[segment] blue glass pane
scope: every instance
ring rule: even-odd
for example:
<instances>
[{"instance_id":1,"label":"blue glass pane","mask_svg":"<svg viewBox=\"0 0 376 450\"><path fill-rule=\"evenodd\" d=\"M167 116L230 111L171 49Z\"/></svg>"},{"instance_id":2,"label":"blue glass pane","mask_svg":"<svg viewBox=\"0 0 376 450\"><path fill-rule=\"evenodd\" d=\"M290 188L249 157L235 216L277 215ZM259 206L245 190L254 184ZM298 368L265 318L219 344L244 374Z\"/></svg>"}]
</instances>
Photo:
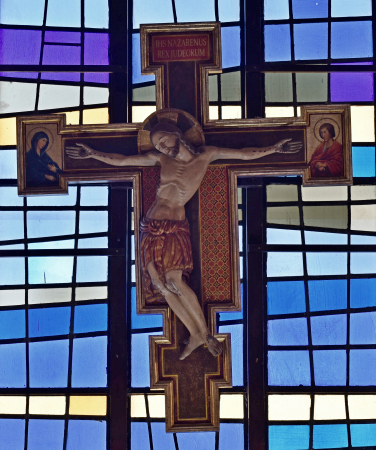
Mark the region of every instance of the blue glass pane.
<instances>
[{"instance_id":1,"label":"blue glass pane","mask_svg":"<svg viewBox=\"0 0 376 450\"><path fill-rule=\"evenodd\" d=\"M331 315L325 316L311 317L311 322L312 344L315 345L346 345L347 327L347 317L344 313L343 315Z\"/></svg>"},{"instance_id":2,"label":"blue glass pane","mask_svg":"<svg viewBox=\"0 0 376 450\"><path fill-rule=\"evenodd\" d=\"M153 446L154 450L176 450L173 435L172 433L166 433L166 427L164 423L152 422L151 425L153 441ZM132 450L134 445L135 450L137 450L140 448L147 448L147 445L136 445L137 438L134 438L133 429L137 435L137 428L135 423L132 423Z\"/></svg>"},{"instance_id":3,"label":"blue glass pane","mask_svg":"<svg viewBox=\"0 0 376 450\"><path fill-rule=\"evenodd\" d=\"M39 196L30 197L26 198L28 206L72 206L76 204L77 198L77 187L69 187L68 191L68 195Z\"/></svg>"},{"instance_id":4,"label":"blue glass pane","mask_svg":"<svg viewBox=\"0 0 376 450\"><path fill-rule=\"evenodd\" d=\"M221 321L230 320L242 320L243 318L243 308L244 300L243 293L244 295L243 288L243 284L242 282L240 286L241 288L241 294L240 292L241 300L241 311L237 312L219 313L219 316Z\"/></svg>"},{"instance_id":5,"label":"blue glass pane","mask_svg":"<svg viewBox=\"0 0 376 450\"><path fill-rule=\"evenodd\" d=\"M348 447L347 424L334 424L332 425L313 425L313 449L335 448Z\"/></svg>"},{"instance_id":6,"label":"blue glass pane","mask_svg":"<svg viewBox=\"0 0 376 450\"><path fill-rule=\"evenodd\" d=\"M23 206L23 198L18 196L18 194L17 187L1 187L0 190L0 206Z\"/></svg>"},{"instance_id":7,"label":"blue glass pane","mask_svg":"<svg viewBox=\"0 0 376 450\"><path fill-rule=\"evenodd\" d=\"M300 386L298 385L309 386L311 383L310 370L309 353L308 351L268 351L268 373L269 385L280 386Z\"/></svg>"},{"instance_id":8,"label":"blue glass pane","mask_svg":"<svg viewBox=\"0 0 376 450\"><path fill-rule=\"evenodd\" d=\"M268 277L280 277L303 276L303 264L302 253L296 252L271 252L267 254L267 273Z\"/></svg>"},{"instance_id":9,"label":"blue glass pane","mask_svg":"<svg viewBox=\"0 0 376 450\"><path fill-rule=\"evenodd\" d=\"M74 27L81 27L81 4L80 0L65 0L63 3L59 0L49 0L48 5L47 20L46 25L49 26Z\"/></svg>"},{"instance_id":10,"label":"blue glass pane","mask_svg":"<svg viewBox=\"0 0 376 450\"><path fill-rule=\"evenodd\" d=\"M29 310L29 336L32 337L50 336L57 335L67 335L69 332L71 307L59 307L55 308L33 309Z\"/></svg>"},{"instance_id":11,"label":"blue glass pane","mask_svg":"<svg viewBox=\"0 0 376 450\"><path fill-rule=\"evenodd\" d=\"M163 327L163 319L162 314L137 314L136 301L136 287L131 287L131 312L132 328L137 329L144 328Z\"/></svg>"},{"instance_id":12,"label":"blue glass pane","mask_svg":"<svg viewBox=\"0 0 376 450\"><path fill-rule=\"evenodd\" d=\"M267 243L269 244L300 245L301 243L301 230L292 230L272 228L267 228Z\"/></svg>"},{"instance_id":13,"label":"blue glass pane","mask_svg":"<svg viewBox=\"0 0 376 450\"><path fill-rule=\"evenodd\" d=\"M376 344L376 312L366 312L362 313L352 314L350 316L350 344Z\"/></svg>"},{"instance_id":14,"label":"blue glass pane","mask_svg":"<svg viewBox=\"0 0 376 450\"><path fill-rule=\"evenodd\" d=\"M315 381L316 386L341 386L346 385L346 350L319 350L317 351L313 351L314 371Z\"/></svg>"},{"instance_id":15,"label":"blue glass pane","mask_svg":"<svg viewBox=\"0 0 376 450\"><path fill-rule=\"evenodd\" d=\"M371 57L373 56L372 33L372 25L371 21L361 21L357 22L332 22L331 27L331 58L354 58Z\"/></svg>"},{"instance_id":16,"label":"blue glass pane","mask_svg":"<svg viewBox=\"0 0 376 450\"><path fill-rule=\"evenodd\" d=\"M11 257L7 258L0 258L0 285L25 284L25 258L19 257Z\"/></svg>"},{"instance_id":17,"label":"blue glass pane","mask_svg":"<svg viewBox=\"0 0 376 450\"><path fill-rule=\"evenodd\" d=\"M306 1L298 0L292 0L293 14L294 19L315 18L323 18L328 17L328 0L304 0Z\"/></svg>"},{"instance_id":18,"label":"blue glass pane","mask_svg":"<svg viewBox=\"0 0 376 450\"><path fill-rule=\"evenodd\" d=\"M132 334L131 343L131 387L150 387L150 375L149 352L149 335L162 334L160 333L151 333L149 334L143 333Z\"/></svg>"},{"instance_id":19,"label":"blue glass pane","mask_svg":"<svg viewBox=\"0 0 376 450\"><path fill-rule=\"evenodd\" d=\"M170 23L174 22L172 7L171 1L167 0L160 0L157 2L154 0L133 0L133 28L139 28L140 24L159 23ZM178 20L182 21L180 17ZM140 51L139 47L137 50Z\"/></svg>"},{"instance_id":20,"label":"blue glass pane","mask_svg":"<svg viewBox=\"0 0 376 450\"><path fill-rule=\"evenodd\" d=\"M98 238L93 238L79 239L78 242L78 248L82 249L83 248L108 248L108 237L100 237Z\"/></svg>"},{"instance_id":21,"label":"blue glass pane","mask_svg":"<svg viewBox=\"0 0 376 450\"><path fill-rule=\"evenodd\" d=\"M372 274L376 273L376 253L351 253L350 262L350 269L352 274Z\"/></svg>"},{"instance_id":22,"label":"blue glass pane","mask_svg":"<svg viewBox=\"0 0 376 450\"><path fill-rule=\"evenodd\" d=\"M308 245L347 245L347 234L335 233L318 232L310 231L305 231L305 243Z\"/></svg>"},{"instance_id":23,"label":"blue glass pane","mask_svg":"<svg viewBox=\"0 0 376 450\"><path fill-rule=\"evenodd\" d=\"M240 65L240 27L225 27L221 29L222 51L222 67L225 68L232 67Z\"/></svg>"},{"instance_id":24,"label":"blue glass pane","mask_svg":"<svg viewBox=\"0 0 376 450\"><path fill-rule=\"evenodd\" d=\"M57 341L33 342L29 344L30 376L30 387L39 387L43 388L58 387L67 387L68 371L68 354L69 340L59 340Z\"/></svg>"},{"instance_id":25,"label":"blue glass pane","mask_svg":"<svg viewBox=\"0 0 376 450\"><path fill-rule=\"evenodd\" d=\"M376 446L376 424L351 424L350 427L351 439L351 443L353 447L370 446Z\"/></svg>"},{"instance_id":26,"label":"blue glass pane","mask_svg":"<svg viewBox=\"0 0 376 450\"><path fill-rule=\"evenodd\" d=\"M85 0L85 15L84 13L85 21L85 28L108 28L109 13L109 9L108 0Z\"/></svg>"},{"instance_id":27,"label":"blue glass pane","mask_svg":"<svg viewBox=\"0 0 376 450\"><path fill-rule=\"evenodd\" d=\"M376 236L371 236L355 235L351 235L351 244L354 245L376 245Z\"/></svg>"},{"instance_id":28,"label":"blue glass pane","mask_svg":"<svg viewBox=\"0 0 376 450\"><path fill-rule=\"evenodd\" d=\"M294 42L295 60L311 60L326 59L328 56L328 23L307 23L305 24L294 24Z\"/></svg>"},{"instance_id":29,"label":"blue glass pane","mask_svg":"<svg viewBox=\"0 0 376 450\"><path fill-rule=\"evenodd\" d=\"M16 150L2 150L0 153L0 167L2 168L0 172L0 179L17 179L17 159ZM1 198L1 193L0 196Z\"/></svg>"},{"instance_id":30,"label":"blue glass pane","mask_svg":"<svg viewBox=\"0 0 376 450\"><path fill-rule=\"evenodd\" d=\"M150 448L148 429L147 423L139 423L131 422L131 450L137 450L142 449L149 450Z\"/></svg>"},{"instance_id":31,"label":"blue glass pane","mask_svg":"<svg viewBox=\"0 0 376 450\"><path fill-rule=\"evenodd\" d=\"M108 275L108 256L84 256L82 257L77 257L77 282L98 282L107 281Z\"/></svg>"},{"instance_id":32,"label":"blue glass pane","mask_svg":"<svg viewBox=\"0 0 376 450\"><path fill-rule=\"evenodd\" d=\"M0 442L4 449L20 450L24 450L25 425L25 421L20 419L0 419Z\"/></svg>"},{"instance_id":33,"label":"blue glass pane","mask_svg":"<svg viewBox=\"0 0 376 450\"><path fill-rule=\"evenodd\" d=\"M108 231L108 211L80 211L80 215L79 232L80 234L87 233L91 233L104 232Z\"/></svg>"},{"instance_id":34,"label":"blue glass pane","mask_svg":"<svg viewBox=\"0 0 376 450\"><path fill-rule=\"evenodd\" d=\"M68 429L67 450L106 450L106 431L107 425L106 421L80 420L69 420Z\"/></svg>"},{"instance_id":35,"label":"blue glass pane","mask_svg":"<svg viewBox=\"0 0 376 450\"><path fill-rule=\"evenodd\" d=\"M231 333L231 345L233 349L236 349L236 351L232 351L232 382L233 386L243 386L244 384L243 369L244 371L243 348L243 325L239 325L221 326L219 328L219 333Z\"/></svg>"},{"instance_id":36,"label":"blue glass pane","mask_svg":"<svg viewBox=\"0 0 376 450\"><path fill-rule=\"evenodd\" d=\"M74 326L74 333L83 333L99 331L106 331L108 319L107 304L96 304L92 305L83 305L75 307Z\"/></svg>"},{"instance_id":37,"label":"blue glass pane","mask_svg":"<svg viewBox=\"0 0 376 450\"><path fill-rule=\"evenodd\" d=\"M44 242L39 242L28 244L28 249L74 249L75 242L74 239L68 239L66 240L65 239L61 240Z\"/></svg>"},{"instance_id":38,"label":"blue glass pane","mask_svg":"<svg viewBox=\"0 0 376 450\"><path fill-rule=\"evenodd\" d=\"M308 345L308 339L307 318L296 318L294 319L288 319L268 320L268 345Z\"/></svg>"},{"instance_id":39,"label":"blue glass pane","mask_svg":"<svg viewBox=\"0 0 376 450\"><path fill-rule=\"evenodd\" d=\"M21 0L2 0L0 7L0 23L4 24L21 25L43 25L43 16L44 10L45 0L36 0L32 3Z\"/></svg>"},{"instance_id":40,"label":"blue glass pane","mask_svg":"<svg viewBox=\"0 0 376 450\"><path fill-rule=\"evenodd\" d=\"M376 350L372 349L362 349L358 350L350 350L350 385L361 386L365 386L376 385Z\"/></svg>"},{"instance_id":41,"label":"blue glass pane","mask_svg":"<svg viewBox=\"0 0 376 450\"><path fill-rule=\"evenodd\" d=\"M24 343L12 344L0 345L0 388L22 388L26 387L26 347Z\"/></svg>"},{"instance_id":42,"label":"blue glass pane","mask_svg":"<svg viewBox=\"0 0 376 450\"><path fill-rule=\"evenodd\" d=\"M347 273L347 253L315 253L307 252L306 256L307 262L307 267L308 275L341 275Z\"/></svg>"},{"instance_id":43,"label":"blue glass pane","mask_svg":"<svg viewBox=\"0 0 376 450\"><path fill-rule=\"evenodd\" d=\"M108 206L108 196L109 190L108 186L87 186L81 187L81 191L80 206Z\"/></svg>"},{"instance_id":44,"label":"blue glass pane","mask_svg":"<svg viewBox=\"0 0 376 450\"><path fill-rule=\"evenodd\" d=\"M310 311L334 310L347 308L347 280L310 280L308 283L310 306Z\"/></svg>"},{"instance_id":45,"label":"blue glass pane","mask_svg":"<svg viewBox=\"0 0 376 450\"><path fill-rule=\"evenodd\" d=\"M235 450L244 450L244 424L236 424L220 423L219 444L219 450L226 450L230 449Z\"/></svg>"},{"instance_id":46,"label":"blue glass pane","mask_svg":"<svg viewBox=\"0 0 376 450\"><path fill-rule=\"evenodd\" d=\"M190 22L215 21L214 2L211 1L207 2L203 2L199 0L191 0L188 2L184 0L175 0L176 9L178 22Z\"/></svg>"},{"instance_id":47,"label":"blue glass pane","mask_svg":"<svg viewBox=\"0 0 376 450\"><path fill-rule=\"evenodd\" d=\"M371 306L376 306L376 279L351 279L350 284L350 304L351 308L359 308Z\"/></svg>"},{"instance_id":48,"label":"blue glass pane","mask_svg":"<svg viewBox=\"0 0 376 450\"><path fill-rule=\"evenodd\" d=\"M264 29L265 41L265 62L278 61L291 61L291 50L290 27L288 24L282 24L280 25L266 25Z\"/></svg>"},{"instance_id":49,"label":"blue glass pane","mask_svg":"<svg viewBox=\"0 0 376 450\"><path fill-rule=\"evenodd\" d=\"M354 177L375 177L375 147L360 147L352 146L353 173Z\"/></svg>"},{"instance_id":50,"label":"blue glass pane","mask_svg":"<svg viewBox=\"0 0 376 450\"><path fill-rule=\"evenodd\" d=\"M87 338L74 338L73 345L72 381L72 387L103 387L107 386L107 336L97 336L99 337Z\"/></svg>"},{"instance_id":51,"label":"blue glass pane","mask_svg":"<svg viewBox=\"0 0 376 450\"><path fill-rule=\"evenodd\" d=\"M289 4L288 0L264 0L264 16L265 20L278 20L289 19Z\"/></svg>"},{"instance_id":52,"label":"blue glass pane","mask_svg":"<svg viewBox=\"0 0 376 450\"><path fill-rule=\"evenodd\" d=\"M215 433L213 432L199 433L201 432L195 432L191 433L178 433L177 436L178 440L179 450L193 450L191 449L200 450L206 450L215 448Z\"/></svg>"},{"instance_id":53,"label":"blue glass pane","mask_svg":"<svg viewBox=\"0 0 376 450\"><path fill-rule=\"evenodd\" d=\"M75 230L75 211L27 211L27 228L28 238L74 234Z\"/></svg>"},{"instance_id":54,"label":"blue glass pane","mask_svg":"<svg viewBox=\"0 0 376 450\"><path fill-rule=\"evenodd\" d=\"M25 338L25 310L16 310L14 311L0 311L0 339L6 339Z\"/></svg>"},{"instance_id":55,"label":"blue glass pane","mask_svg":"<svg viewBox=\"0 0 376 450\"><path fill-rule=\"evenodd\" d=\"M285 425L283 426L269 426L269 450L301 450L309 448L309 437L310 431L309 426L305 425Z\"/></svg>"},{"instance_id":56,"label":"blue glass pane","mask_svg":"<svg viewBox=\"0 0 376 450\"><path fill-rule=\"evenodd\" d=\"M155 80L155 75L141 75L141 67L140 34L136 33L132 35L132 82L136 84Z\"/></svg>"},{"instance_id":57,"label":"blue glass pane","mask_svg":"<svg viewBox=\"0 0 376 450\"><path fill-rule=\"evenodd\" d=\"M32 284L61 283L72 283L73 265L73 257L49 257L45 258L41 257L30 257L28 266L29 272L29 283Z\"/></svg>"},{"instance_id":58,"label":"blue glass pane","mask_svg":"<svg viewBox=\"0 0 376 450\"><path fill-rule=\"evenodd\" d=\"M219 16L219 20L222 22L239 21L240 17L240 7L239 2L234 2L231 0L219 0L218 3Z\"/></svg>"},{"instance_id":59,"label":"blue glass pane","mask_svg":"<svg viewBox=\"0 0 376 450\"><path fill-rule=\"evenodd\" d=\"M282 282L267 282L267 289L268 314L272 315L275 314L283 314L300 313L306 311L304 281L284 281Z\"/></svg>"},{"instance_id":60,"label":"blue glass pane","mask_svg":"<svg viewBox=\"0 0 376 450\"><path fill-rule=\"evenodd\" d=\"M371 0L358 0L355 2L352 0L331 0L331 13L332 17L362 16L372 15L372 5Z\"/></svg>"},{"instance_id":61,"label":"blue glass pane","mask_svg":"<svg viewBox=\"0 0 376 450\"><path fill-rule=\"evenodd\" d=\"M23 239L24 237L24 230L23 211L0 211L0 240L4 240Z\"/></svg>"},{"instance_id":62,"label":"blue glass pane","mask_svg":"<svg viewBox=\"0 0 376 450\"><path fill-rule=\"evenodd\" d=\"M64 420L45 420L29 419L28 438L28 450L60 450L63 448L64 434Z\"/></svg>"}]
</instances>

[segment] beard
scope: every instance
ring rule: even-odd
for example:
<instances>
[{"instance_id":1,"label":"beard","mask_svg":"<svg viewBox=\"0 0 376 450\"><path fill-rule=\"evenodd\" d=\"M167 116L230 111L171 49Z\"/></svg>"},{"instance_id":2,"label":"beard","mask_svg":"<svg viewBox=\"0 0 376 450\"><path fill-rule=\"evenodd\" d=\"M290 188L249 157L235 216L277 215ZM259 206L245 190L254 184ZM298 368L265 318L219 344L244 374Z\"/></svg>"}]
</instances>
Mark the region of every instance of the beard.
<instances>
[{"instance_id":1,"label":"beard","mask_svg":"<svg viewBox=\"0 0 376 450\"><path fill-rule=\"evenodd\" d=\"M168 155L170 157L173 159L177 159L176 158L179 153L180 146L180 142L178 137L177 136L175 142L173 146L167 147Z\"/></svg>"}]
</instances>

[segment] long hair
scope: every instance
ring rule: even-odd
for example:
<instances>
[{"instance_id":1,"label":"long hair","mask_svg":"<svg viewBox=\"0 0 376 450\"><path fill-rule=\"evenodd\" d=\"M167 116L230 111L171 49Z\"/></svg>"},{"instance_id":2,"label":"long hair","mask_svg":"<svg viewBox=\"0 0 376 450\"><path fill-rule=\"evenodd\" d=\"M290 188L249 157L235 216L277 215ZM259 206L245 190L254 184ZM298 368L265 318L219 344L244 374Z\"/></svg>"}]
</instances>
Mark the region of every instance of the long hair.
<instances>
[{"instance_id":1,"label":"long hair","mask_svg":"<svg viewBox=\"0 0 376 450\"><path fill-rule=\"evenodd\" d=\"M45 132L41 131L34 134L31 141L31 149L36 151L38 141L43 138L47 139L46 145L41 149L41 155L45 152L48 147L49 143L49 138L47 134Z\"/></svg>"},{"instance_id":2,"label":"long hair","mask_svg":"<svg viewBox=\"0 0 376 450\"><path fill-rule=\"evenodd\" d=\"M195 154L202 153L201 148L197 148L192 145L189 141L184 139L178 132L173 132L169 133L167 132L165 133L171 134L177 136L179 140L187 149L190 153Z\"/></svg>"}]
</instances>

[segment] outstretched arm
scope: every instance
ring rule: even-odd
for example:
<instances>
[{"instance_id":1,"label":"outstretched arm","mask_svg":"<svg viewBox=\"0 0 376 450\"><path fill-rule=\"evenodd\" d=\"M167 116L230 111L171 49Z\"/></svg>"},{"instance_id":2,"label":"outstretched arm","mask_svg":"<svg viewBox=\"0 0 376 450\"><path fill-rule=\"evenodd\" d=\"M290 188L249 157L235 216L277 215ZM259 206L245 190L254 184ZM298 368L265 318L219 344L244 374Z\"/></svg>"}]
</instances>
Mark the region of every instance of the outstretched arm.
<instances>
[{"instance_id":1,"label":"outstretched arm","mask_svg":"<svg viewBox=\"0 0 376 450\"><path fill-rule=\"evenodd\" d=\"M66 152L69 157L73 159L88 159L90 158L98 160L110 165L117 166L154 166L159 160L159 155L155 152L150 152L143 154L126 156L121 154L101 152L93 149L85 144L81 143L77 143L75 147L66 147Z\"/></svg>"},{"instance_id":2,"label":"outstretched arm","mask_svg":"<svg viewBox=\"0 0 376 450\"><path fill-rule=\"evenodd\" d=\"M214 147L207 147L207 151L212 151L211 160L212 161L219 159L234 159L249 160L261 158L268 155L275 153L297 153L303 146L302 142L298 141L293 141L290 139L284 139L271 146L265 147L253 148L255 147L248 147L240 149L233 149Z\"/></svg>"}]
</instances>

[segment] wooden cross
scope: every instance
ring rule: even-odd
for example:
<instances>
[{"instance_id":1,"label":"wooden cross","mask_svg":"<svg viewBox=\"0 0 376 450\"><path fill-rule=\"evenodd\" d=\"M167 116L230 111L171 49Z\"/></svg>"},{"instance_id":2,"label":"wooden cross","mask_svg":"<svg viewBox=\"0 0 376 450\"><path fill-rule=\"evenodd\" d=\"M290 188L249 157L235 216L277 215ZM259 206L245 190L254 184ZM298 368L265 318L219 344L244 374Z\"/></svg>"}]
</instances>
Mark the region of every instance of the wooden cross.
<instances>
[{"instance_id":1,"label":"wooden cross","mask_svg":"<svg viewBox=\"0 0 376 450\"><path fill-rule=\"evenodd\" d=\"M134 155L151 149L150 126L165 119L185 125L185 136L190 142L228 148L259 147L271 146L283 138L303 142L302 150L295 154L277 153L252 161L224 160L210 165L199 189L187 205L186 211L191 230L194 265L190 285L201 303L210 330L223 344L223 353L214 358L203 346L198 348L182 362L179 357L187 331L162 298L151 303L146 300L141 288L141 269L136 256L137 276L137 313L163 313L163 336L150 336L151 389L165 389L167 431L219 430L219 387L231 387L231 350L229 335L216 335L216 312L240 311L240 289L237 214L237 178L242 176L281 175L301 174L306 185L351 183L350 132L349 109L346 105L329 106L313 106L302 108L302 116L298 118L266 119L209 120L208 93L208 73L221 73L220 27L219 23L141 26L142 73L156 75L157 110L143 123L82 126L65 126L65 116L47 116L18 118L19 190L21 194L52 193L66 192L68 183L76 180L133 181L134 191L136 255L140 248L140 240L138 230L140 218L154 201L160 176L159 167L114 167L92 159L75 160L66 157L64 149L77 143L84 143L102 152ZM62 170L58 186L27 186L26 168L26 149L28 136L41 127L53 134L56 127L55 142L60 141ZM337 146L336 155L343 164L335 174L330 173L330 148L322 144L321 129L329 124L333 127ZM320 165L312 166L311 157L316 150L323 154L318 158L326 169L317 175ZM188 115L193 116L189 126L184 121Z\"/></svg>"}]
</instances>

